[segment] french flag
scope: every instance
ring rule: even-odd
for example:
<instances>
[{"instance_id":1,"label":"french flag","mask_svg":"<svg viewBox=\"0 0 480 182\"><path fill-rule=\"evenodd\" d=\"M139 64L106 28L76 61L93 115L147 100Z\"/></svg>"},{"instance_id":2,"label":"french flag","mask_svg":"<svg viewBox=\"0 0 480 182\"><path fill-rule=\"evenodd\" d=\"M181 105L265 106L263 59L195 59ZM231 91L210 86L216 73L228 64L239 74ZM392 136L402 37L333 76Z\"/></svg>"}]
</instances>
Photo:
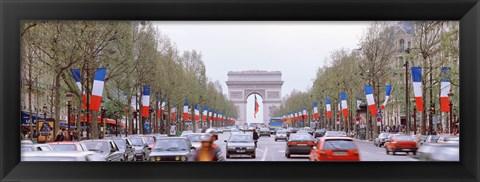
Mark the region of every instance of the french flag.
<instances>
[{"instance_id":1,"label":"french flag","mask_svg":"<svg viewBox=\"0 0 480 182\"><path fill-rule=\"evenodd\" d=\"M197 104L194 106L194 110L195 116L194 115L195 121L199 121L200 119L199 106Z\"/></svg>"},{"instance_id":2,"label":"french flag","mask_svg":"<svg viewBox=\"0 0 480 182\"><path fill-rule=\"evenodd\" d=\"M149 117L149 113L150 99L150 87L148 86L144 86L143 88L142 105L142 117Z\"/></svg>"},{"instance_id":3,"label":"french flag","mask_svg":"<svg viewBox=\"0 0 480 182\"><path fill-rule=\"evenodd\" d=\"M294 121L294 117L293 113L289 113L290 119L290 123L293 119Z\"/></svg>"},{"instance_id":4,"label":"french flag","mask_svg":"<svg viewBox=\"0 0 480 182\"><path fill-rule=\"evenodd\" d=\"M165 107L166 101L165 103L166 99L166 95L164 98L160 103L160 107L159 108L161 109L158 110L157 117L160 118L161 118L163 112Z\"/></svg>"},{"instance_id":5,"label":"french flag","mask_svg":"<svg viewBox=\"0 0 480 182\"><path fill-rule=\"evenodd\" d=\"M81 76L81 74L80 69L71 69L70 71L72 75L72 76L74 79L79 90L82 91ZM82 96L82 109L85 109L86 107L86 96L85 91L83 91Z\"/></svg>"},{"instance_id":6,"label":"french flag","mask_svg":"<svg viewBox=\"0 0 480 182\"><path fill-rule=\"evenodd\" d=\"M186 121L189 119L188 110L189 109L188 102L187 100L184 101L183 116L183 120Z\"/></svg>"},{"instance_id":7,"label":"french flag","mask_svg":"<svg viewBox=\"0 0 480 182\"><path fill-rule=\"evenodd\" d=\"M320 119L319 118L318 112L318 108L316 107L318 107L318 103L317 102L313 102L313 108L315 121L316 120Z\"/></svg>"},{"instance_id":8,"label":"french flag","mask_svg":"<svg viewBox=\"0 0 480 182\"><path fill-rule=\"evenodd\" d=\"M211 109L210 108L207 116L207 120L211 121L212 119L213 113Z\"/></svg>"},{"instance_id":9,"label":"french flag","mask_svg":"<svg viewBox=\"0 0 480 182\"><path fill-rule=\"evenodd\" d=\"M90 110L95 111L99 111L102 98L103 91L104 87L104 83L106 75L106 68L97 68L95 73L91 99L90 106Z\"/></svg>"},{"instance_id":10,"label":"french flag","mask_svg":"<svg viewBox=\"0 0 480 182\"><path fill-rule=\"evenodd\" d=\"M326 105L327 117L328 118L332 118L332 114L330 100L331 99L327 98L325 100Z\"/></svg>"},{"instance_id":11,"label":"french flag","mask_svg":"<svg viewBox=\"0 0 480 182\"><path fill-rule=\"evenodd\" d=\"M172 107L174 108L171 108L171 119L172 121L176 121L176 116L175 118L176 111L176 107Z\"/></svg>"},{"instance_id":12,"label":"french flag","mask_svg":"<svg viewBox=\"0 0 480 182\"><path fill-rule=\"evenodd\" d=\"M304 119L307 120L308 119L308 115L306 109L307 108L304 108L303 113Z\"/></svg>"},{"instance_id":13,"label":"french flag","mask_svg":"<svg viewBox=\"0 0 480 182\"><path fill-rule=\"evenodd\" d=\"M302 120L303 120L302 113L302 111L298 111L298 117L299 121Z\"/></svg>"},{"instance_id":14,"label":"french flag","mask_svg":"<svg viewBox=\"0 0 480 182\"><path fill-rule=\"evenodd\" d=\"M392 89L392 85L386 85L385 87L386 93L385 97L386 97L384 102L381 106L382 111L385 107L389 99Z\"/></svg>"},{"instance_id":15,"label":"french flag","mask_svg":"<svg viewBox=\"0 0 480 182\"><path fill-rule=\"evenodd\" d=\"M202 119L203 121L207 121L208 107L206 106L204 106L203 115Z\"/></svg>"},{"instance_id":16,"label":"french flag","mask_svg":"<svg viewBox=\"0 0 480 182\"><path fill-rule=\"evenodd\" d=\"M376 115L377 113L377 108L376 108L374 99L373 94L373 90L371 85L367 85L366 87L365 85L365 92L368 106L370 110L370 112L372 115Z\"/></svg>"},{"instance_id":17,"label":"french flag","mask_svg":"<svg viewBox=\"0 0 480 182\"><path fill-rule=\"evenodd\" d=\"M442 67L441 74L441 79L442 77L441 84L441 89L440 102L441 106L440 108L441 112L450 112L450 108L449 103L450 103L449 99L448 94L450 91L451 83L450 85L450 80L448 74L450 67Z\"/></svg>"},{"instance_id":18,"label":"french flag","mask_svg":"<svg viewBox=\"0 0 480 182\"><path fill-rule=\"evenodd\" d=\"M424 110L423 104L422 91L422 71L421 67L413 67L411 68L412 72L412 77L414 93L416 102L416 107L418 112L419 111L420 112Z\"/></svg>"},{"instance_id":19,"label":"french flag","mask_svg":"<svg viewBox=\"0 0 480 182\"><path fill-rule=\"evenodd\" d=\"M343 113L344 118L350 117L349 116L349 115L347 103L346 93L345 92L341 92L340 95L341 101L341 105Z\"/></svg>"}]
</instances>

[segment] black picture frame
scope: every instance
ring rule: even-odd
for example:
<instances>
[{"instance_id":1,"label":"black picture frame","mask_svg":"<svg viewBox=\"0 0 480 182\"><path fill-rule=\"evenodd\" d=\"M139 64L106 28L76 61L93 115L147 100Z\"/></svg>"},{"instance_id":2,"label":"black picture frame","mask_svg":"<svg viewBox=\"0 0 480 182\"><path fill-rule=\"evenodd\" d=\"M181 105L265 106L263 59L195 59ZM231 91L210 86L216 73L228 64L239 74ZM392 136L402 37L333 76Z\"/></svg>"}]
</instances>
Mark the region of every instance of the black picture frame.
<instances>
[{"instance_id":1,"label":"black picture frame","mask_svg":"<svg viewBox=\"0 0 480 182\"><path fill-rule=\"evenodd\" d=\"M44 0L32 1L28 0L10 1L5 0L0 2L1 43L0 82L0 177L1 181L73 181L101 180L154 181L248 181L406 181L479 181L479 112L479 42L480 5L477 0L300 0L161 0L156 1L146 0L118 0L114 1L104 0L95 1L91 0ZM85 20L244 20L253 21L272 20L276 21L285 20L297 21L302 20L312 21L319 20L460 20L460 64L461 146L461 162L369 162L351 163L263 162L188 163L115 163L111 162L91 163L65 162L20 162L19 123L14 121L20 121L20 32L20 20Z\"/></svg>"}]
</instances>

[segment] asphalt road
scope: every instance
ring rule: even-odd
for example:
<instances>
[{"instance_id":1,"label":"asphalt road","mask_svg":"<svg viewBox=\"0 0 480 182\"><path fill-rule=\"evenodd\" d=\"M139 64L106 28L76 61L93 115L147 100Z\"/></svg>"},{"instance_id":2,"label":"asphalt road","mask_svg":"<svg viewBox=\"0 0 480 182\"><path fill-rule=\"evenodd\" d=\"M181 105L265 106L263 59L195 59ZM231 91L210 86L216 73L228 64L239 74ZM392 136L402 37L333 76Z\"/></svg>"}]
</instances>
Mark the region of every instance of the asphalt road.
<instances>
[{"instance_id":1,"label":"asphalt road","mask_svg":"<svg viewBox=\"0 0 480 182\"><path fill-rule=\"evenodd\" d=\"M274 136L269 137L265 136L260 137L256 151L256 158L254 159L249 156L233 156L229 159L226 159L225 153L226 149L226 144L223 140L227 140L230 135L229 131L224 133L225 134L220 134L218 139L215 143L221 148L223 155L227 161L308 161L308 155L294 155L290 158L285 158L285 153L286 141L274 141ZM416 161L408 155L400 152L395 155L386 155L385 148L375 147L372 142L368 141L359 141L355 141L355 142L360 150L360 159L363 161Z\"/></svg>"}]
</instances>

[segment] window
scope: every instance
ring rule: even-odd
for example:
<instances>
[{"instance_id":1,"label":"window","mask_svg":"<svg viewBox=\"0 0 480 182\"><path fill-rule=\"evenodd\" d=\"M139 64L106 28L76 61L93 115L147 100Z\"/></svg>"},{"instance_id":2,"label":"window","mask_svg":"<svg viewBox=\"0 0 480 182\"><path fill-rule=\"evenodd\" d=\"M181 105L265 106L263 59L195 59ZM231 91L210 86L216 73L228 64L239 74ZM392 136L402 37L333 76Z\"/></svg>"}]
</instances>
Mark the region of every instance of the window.
<instances>
[{"instance_id":1,"label":"window","mask_svg":"<svg viewBox=\"0 0 480 182\"><path fill-rule=\"evenodd\" d=\"M401 51L405 50L405 42L402 38L399 42L400 50Z\"/></svg>"},{"instance_id":2,"label":"window","mask_svg":"<svg viewBox=\"0 0 480 182\"><path fill-rule=\"evenodd\" d=\"M408 45L407 48L410 49L411 47L411 41L408 41Z\"/></svg>"}]
</instances>

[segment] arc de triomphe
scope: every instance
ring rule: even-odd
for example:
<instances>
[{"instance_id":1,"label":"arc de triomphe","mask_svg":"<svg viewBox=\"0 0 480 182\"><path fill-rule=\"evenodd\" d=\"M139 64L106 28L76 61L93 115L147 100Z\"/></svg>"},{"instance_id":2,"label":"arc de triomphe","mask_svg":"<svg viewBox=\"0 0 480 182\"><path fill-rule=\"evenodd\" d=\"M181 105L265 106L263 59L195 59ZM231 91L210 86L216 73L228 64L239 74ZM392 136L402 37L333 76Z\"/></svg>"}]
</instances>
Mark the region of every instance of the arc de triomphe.
<instances>
[{"instance_id":1,"label":"arc de triomphe","mask_svg":"<svg viewBox=\"0 0 480 182\"><path fill-rule=\"evenodd\" d=\"M284 82L281 78L282 73L279 71L239 71L237 72L231 71L227 74L229 79L225 82L228 88L228 96L230 101L233 101L237 109L239 117L237 124L243 125L246 121L247 115L246 109L247 105L247 98L252 94L257 94L261 96L263 100L263 121L266 125L273 115L272 113L274 109L280 107L282 100L281 88Z\"/></svg>"}]
</instances>

